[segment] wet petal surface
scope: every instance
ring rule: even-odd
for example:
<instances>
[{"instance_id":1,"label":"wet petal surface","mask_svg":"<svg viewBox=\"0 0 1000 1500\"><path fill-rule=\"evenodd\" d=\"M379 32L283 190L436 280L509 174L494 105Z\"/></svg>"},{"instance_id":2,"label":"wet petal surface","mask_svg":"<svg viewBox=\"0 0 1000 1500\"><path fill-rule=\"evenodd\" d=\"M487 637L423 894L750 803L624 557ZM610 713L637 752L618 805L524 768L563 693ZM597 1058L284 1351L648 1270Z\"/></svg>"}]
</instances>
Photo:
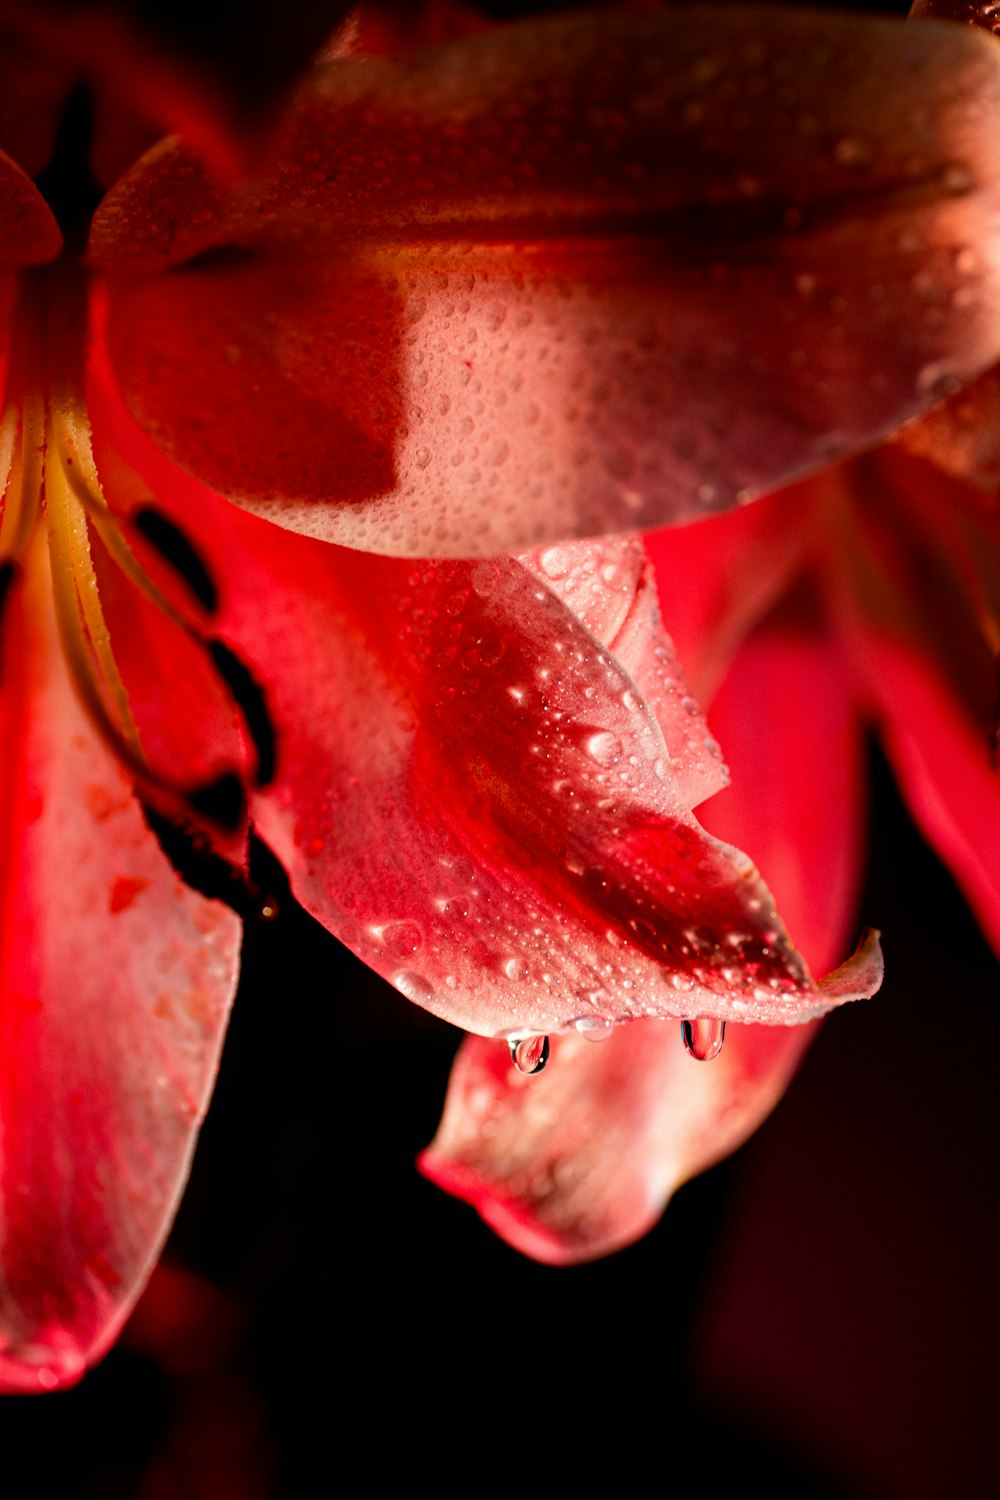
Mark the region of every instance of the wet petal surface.
<instances>
[{"instance_id":1,"label":"wet petal surface","mask_svg":"<svg viewBox=\"0 0 1000 1500\"><path fill-rule=\"evenodd\" d=\"M744 856L704 835L690 814L692 788L702 789L709 752L695 704L675 704L665 738L633 679L531 569L512 559L411 564L321 546L237 516L166 462L106 391L98 429L127 454L154 495L174 497L179 521L207 555L224 515L229 548L221 563L219 628L266 687L277 732L277 774L272 791L253 801L258 826L284 863L302 903L408 997L471 1030L489 1034L555 1029L580 1019L701 1014L799 1022L829 1006L785 938L770 897ZM621 637L637 670L654 665L648 684L668 701L669 646L645 597L646 574L631 550L601 545L588 568L577 554L578 580L595 620ZM691 722L690 745L680 739L682 719ZM612 583L602 574L616 559Z\"/></svg>"},{"instance_id":2,"label":"wet petal surface","mask_svg":"<svg viewBox=\"0 0 1000 1500\"><path fill-rule=\"evenodd\" d=\"M992 125L1000 99L1000 62L990 39L965 30L803 14L690 8L675 13L585 16L510 27L397 59L347 59L329 66L302 96L271 179L226 193L192 154L169 145L149 155L106 201L93 227L92 254L101 265L141 276L115 293L109 332L111 354L131 409L180 464L228 493L285 525L353 546L413 555L487 553L561 537L657 525L714 511L870 443L997 357L996 161ZM241 277L210 279L211 257L234 247L253 258ZM232 435L232 412L245 409L248 390L258 392L253 433L242 448ZM309 456L318 436L348 456L333 467ZM152 274L187 260L193 269L172 277Z\"/></svg>"},{"instance_id":3,"label":"wet petal surface","mask_svg":"<svg viewBox=\"0 0 1000 1500\"><path fill-rule=\"evenodd\" d=\"M540 1260L561 1265L607 1254L641 1236L654 1224L678 1185L740 1145L777 1102L812 1032L728 1025L721 1053L705 1064L691 1060L673 1026L643 1023L619 1029L598 1047L581 1035L555 1038L549 1065L543 1078L524 1078L511 1068L503 1050L477 1037L465 1041L454 1069L441 1128L419 1165L437 1184L469 1202L505 1240ZM859 739L847 694L827 691L838 670L832 648L818 637L765 628L742 648L710 715L732 748L734 785L706 806L706 816L718 833L754 846L805 953L820 972L836 962L844 949L859 869Z\"/></svg>"}]
</instances>

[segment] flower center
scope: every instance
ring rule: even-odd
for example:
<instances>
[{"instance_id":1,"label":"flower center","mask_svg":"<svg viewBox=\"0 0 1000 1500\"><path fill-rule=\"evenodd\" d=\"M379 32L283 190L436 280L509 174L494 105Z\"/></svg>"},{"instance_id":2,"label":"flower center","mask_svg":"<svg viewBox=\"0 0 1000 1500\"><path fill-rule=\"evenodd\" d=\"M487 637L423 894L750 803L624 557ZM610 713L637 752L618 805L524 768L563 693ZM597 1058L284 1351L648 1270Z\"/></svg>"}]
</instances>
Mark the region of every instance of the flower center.
<instances>
[{"instance_id":1,"label":"flower center","mask_svg":"<svg viewBox=\"0 0 1000 1500\"><path fill-rule=\"evenodd\" d=\"M0 422L0 480L3 484L3 508L0 514L0 564L13 571L29 564L44 522L55 609L66 660L77 691L100 734L135 775L154 781L158 779L145 755L114 654L102 606L91 548L90 525L94 526L114 560L138 578L142 572L107 505L93 458L89 422L73 369L80 347L71 336L80 316L71 284L80 278L61 266L25 275L15 321L5 407ZM65 342L52 340L54 322L67 334Z\"/></svg>"},{"instance_id":2,"label":"flower center","mask_svg":"<svg viewBox=\"0 0 1000 1500\"><path fill-rule=\"evenodd\" d=\"M219 604L210 572L182 531L152 502L119 515L108 503L94 455L90 422L83 394L87 289L85 273L67 257L53 266L23 274L12 335L5 404L0 419L0 598L22 571L48 563L60 640L73 684L96 730L133 778L141 797L175 822L201 821L232 832L245 824L247 784L265 785L274 773L273 731L262 691L243 662L208 628ZM235 746L229 763L196 784L147 749L115 652L100 589L93 542L98 548L100 569L112 565L157 613L166 631L177 631L177 651L193 649L221 689L249 758ZM170 580L161 587L132 544L165 566ZM171 584L180 579L181 603Z\"/></svg>"}]
</instances>

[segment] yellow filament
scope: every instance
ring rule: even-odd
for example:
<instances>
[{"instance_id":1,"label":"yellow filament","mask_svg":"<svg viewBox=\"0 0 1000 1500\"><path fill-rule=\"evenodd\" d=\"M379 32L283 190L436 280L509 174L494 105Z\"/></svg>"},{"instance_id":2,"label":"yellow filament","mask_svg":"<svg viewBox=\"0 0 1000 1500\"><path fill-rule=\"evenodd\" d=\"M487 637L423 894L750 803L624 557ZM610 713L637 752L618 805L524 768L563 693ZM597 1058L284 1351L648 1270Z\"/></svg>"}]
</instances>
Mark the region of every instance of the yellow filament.
<instances>
[{"instance_id":1,"label":"yellow filament","mask_svg":"<svg viewBox=\"0 0 1000 1500\"><path fill-rule=\"evenodd\" d=\"M25 402L21 411L14 402L7 406L0 421L0 470L5 482L2 522L4 536L0 556L4 560L15 560L23 556L34 530L40 509L41 483L41 447L44 435L44 426L41 401Z\"/></svg>"},{"instance_id":2,"label":"yellow filament","mask_svg":"<svg viewBox=\"0 0 1000 1500\"><path fill-rule=\"evenodd\" d=\"M120 529L105 499L92 453L89 426L84 418L63 409L53 417L54 447L60 456L62 471L65 482L93 524L102 542L119 568L154 605L182 628L186 628L186 623L181 614L146 573Z\"/></svg>"},{"instance_id":3,"label":"yellow filament","mask_svg":"<svg viewBox=\"0 0 1000 1500\"><path fill-rule=\"evenodd\" d=\"M9 543L12 530L15 534L19 529L19 515L23 493L20 483L20 464L15 460L19 427L19 411L12 405L6 408L0 421L0 492L3 496L3 506L0 515L0 531L7 529ZM0 557L16 555L16 547L11 545L6 549L0 547Z\"/></svg>"},{"instance_id":4,"label":"yellow filament","mask_svg":"<svg viewBox=\"0 0 1000 1500\"><path fill-rule=\"evenodd\" d=\"M46 447L44 465L45 499L54 593L64 648L77 685L99 729L141 774L150 774L124 684L115 661L100 599L90 546L87 518L68 481L57 436L53 431L54 442ZM24 433L29 433L26 402ZM105 695L110 702L112 714L105 708Z\"/></svg>"}]
</instances>

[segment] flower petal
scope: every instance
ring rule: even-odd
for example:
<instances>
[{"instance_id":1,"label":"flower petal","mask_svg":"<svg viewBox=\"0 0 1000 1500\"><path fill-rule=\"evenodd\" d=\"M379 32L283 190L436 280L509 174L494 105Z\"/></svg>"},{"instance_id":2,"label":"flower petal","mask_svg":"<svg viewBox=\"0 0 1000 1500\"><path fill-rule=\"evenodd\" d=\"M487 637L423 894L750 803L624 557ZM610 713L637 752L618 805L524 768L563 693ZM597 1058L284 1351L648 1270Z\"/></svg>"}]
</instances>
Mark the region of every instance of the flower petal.
<instances>
[{"instance_id":1,"label":"flower petal","mask_svg":"<svg viewBox=\"0 0 1000 1500\"><path fill-rule=\"evenodd\" d=\"M607 1254L641 1236L653 1225L679 1184L739 1146L778 1100L812 1031L731 1025L720 1055L705 1065L691 1061L672 1027L643 1023L620 1029L598 1048L582 1037L557 1037L545 1075L528 1078L511 1069L504 1050L478 1037L465 1041L453 1072L444 1115L436 1139L420 1159L421 1169L442 1187L471 1203L491 1227L518 1249L548 1263L576 1262ZM733 784L705 809L715 831L755 849L811 962L822 971L839 957L852 916L859 871L860 756L857 730L832 649L819 635L764 628L742 649L711 713L733 753Z\"/></svg>"},{"instance_id":2,"label":"flower petal","mask_svg":"<svg viewBox=\"0 0 1000 1500\"><path fill-rule=\"evenodd\" d=\"M229 911L186 890L162 857L122 774L93 733L67 681L48 617L47 570L37 554L26 579L8 595L3 644L0 727L8 753L1 877L4 887L0 1021L0 1389L38 1392L74 1382L115 1338L155 1259L170 1223L211 1086L237 967L238 923Z\"/></svg>"},{"instance_id":3,"label":"flower petal","mask_svg":"<svg viewBox=\"0 0 1000 1500\"><path fill-rule=\"evenodd\" d=\"M744 639L773 611L806 569L815 549L814 498L808 482L766 497L748 507L692 525L661 530L645 536L644 545L655 567L659 594L677 652L696 697L704 703L712 700Z\"/></svg>"},{"instance_id":4,"label":"flower petal","mask_svg":"<svg viewBox=\"0 0 1000 1500\"><path fill-rule=\"evenodd\" d=\"M523 555L520 560L553 592L611 654L636 685L663 734L678 793L685 806L694 808L725 786L728 778L719 747L709 732L697 703L689 693L670 638L663 627L653 569L642 543L637 538L612 538L586 543L563 543Z\"/></svg>"},{"instance_id":5,"label":"flower petal","mask_svg":"<svg viewBox=\"0 0 1000 1500\"><path fill-rule=\"evenodd\" d=\"M40 264L55 259L62 245L62 237L49 207L31 180L16 163L0 150L0 261L6 266L22 266Z\"/></svg>"},{"instance_id":6,"label":"flower petal","mask_svg":"<svg viewBox=\"0 0 1000 1500\"><path fill-rule=\"evenodd\" d=\"M990 38L962 30L827 15L693 7L661 12L583 15L511 26L399 58L346 59L329 65L301 96L270 179L226 192L185 148L169 145L150 154L110 194L95 220L90 254L100 264L143 276L222 246L253 247L272 267L258 274L256 294L219 276L211 298L200 275L144 279L115 293L110 350L131 408L181 464L215 485L228 467L227 493L286 525L367 550L461 555L542 544L547 539L656 525L723 508L871 442L998 356L997 173L992 124L1000 99L1000 58ZM327 467L302 459L327 422L345 457ZM269 443L232 426L252 387ZM281 296L282 261L297 259L298 294ZM354 460L346 432L360 432L363 460Z\"/></svg>"},{"instance_id":7,"label":"flower petal","mask_svg":"<svg viewBox=\"0 0 1000 1500\"><path fill-rule=\"evenodd\" d=\"M1000 490L1000 369L994 367L978 379L904 425L895 436L895 441L908 452L930 460L947 473L993 494Z\"/></svg>"},{"instance_id":8,"label":"flower petal","mask_svg":"<svg viewBox=\"0 0 1000 1500\"><path fill-rule=\"evenodd\" d=\"M887 452L868 470L851 469L829 482L852 487L854 528L845 535L840 570L829 580L847 661L861 708L874 719L918 827L955 875L992 944L1000 950L1000 785L991 752L995 736L997 676L993 645L1000 602L1000 528L994 518L974 515L973 496L926 466Z\"/></svg>"},{"instance_id":9,"label":"flower petal","mask_svg":"<svg viewBox=\"0 0 1000 1500\"><path fill-rule=\"evenodd\" d=\"M405 994L468 1029L486 1033L555 1029L583 1016L734 1015L796 1023L829 1008L785 939L770 898L745 857L702 834L680 789L702 780L698 768L674 770L664 739L635 682L531 571L513 559L413 564L318 545L241 516L173 467L126 416L112 389L90 395L98 463L105 440L118 448L204 553L224 529L228 545L219 561L219 629L264 686L277 735L277 775L270 795L254 798L256 821L289 872L296 895L311 912ZM645 573L622 571L622 619L641 619ZM676 759L704 757L704 735L693 716L695 751L676 749ZM746 990L734 986L730 969L755 976ZM742 944L721 946L730 934L743 934Z\"/></svg>"}]
</instances>

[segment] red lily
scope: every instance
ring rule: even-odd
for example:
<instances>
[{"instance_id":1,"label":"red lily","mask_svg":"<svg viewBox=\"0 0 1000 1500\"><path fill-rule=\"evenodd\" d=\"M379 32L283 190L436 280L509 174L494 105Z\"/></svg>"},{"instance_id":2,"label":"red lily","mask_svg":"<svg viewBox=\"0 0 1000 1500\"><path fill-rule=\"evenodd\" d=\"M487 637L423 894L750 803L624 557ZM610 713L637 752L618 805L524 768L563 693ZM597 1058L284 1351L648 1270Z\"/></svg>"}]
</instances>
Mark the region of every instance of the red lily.
<instances>
[{"instance_id":1,"label":"red lily","mask_svg":"<svg viewBox=\"0 0 1000 1500\"><path fill-rule=\"evenodd\" d=\"M958 250L985 241L996 203L984 106L997 98L1000 70L988 41L944 31L930 43L873 22L692 11L593 17L506 28L407 56L334 58L304 84L263 173L233 185L189 144L155 146L107 195L93 219L86 271L70 258L7 277L6 491L0 552L8 585L0 707L17 768L8 788L0 1064L2 1379L23 1390L71 1382L115 1335L163 1238L211 1082L234 966L235 918L206 893L251 903L242 865L248 812L282 858L302 902L410 998L483 1035L520 1038L573 1026L581 1039L640 1016L798 1023L878 984L872 956L816 987L747 859L701 832L690 809L722 781L711 741L679 681L641 550L630 542L551 546L516 560L411 562L376 553L460 555L690 517L863 445L996 356L997 257L962 265ZM48 263L58 252L57 228L28 177L5 159L6 248L13 265ZM929 316L911 274L915 243L921 270L955 293ZM234 510L223 494L268 517L366 552L301 539ZM899 49L907 85L887 101L879 84L885 48ZM204 893L185 891L149 829ZM918 161L911 137L915 101L927 118ZM835 103L814 114L817 74Z\"/></svg>"}]
</instances>

